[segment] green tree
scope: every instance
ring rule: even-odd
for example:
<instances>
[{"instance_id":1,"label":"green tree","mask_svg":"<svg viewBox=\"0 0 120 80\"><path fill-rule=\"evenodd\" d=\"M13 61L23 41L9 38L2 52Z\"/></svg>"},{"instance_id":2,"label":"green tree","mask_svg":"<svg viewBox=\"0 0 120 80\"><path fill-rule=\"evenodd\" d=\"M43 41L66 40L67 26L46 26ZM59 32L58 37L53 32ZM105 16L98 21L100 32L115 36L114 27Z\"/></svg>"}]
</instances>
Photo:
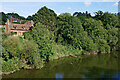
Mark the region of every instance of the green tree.
<instances>
[{"instance_id":1,"label":"green tree","mask_svg":"<svg viewBox=\"0 0 120 80\"><path fill-rule=\"evenodd\" d=\"M88 34L94 41L94 43L97 37L101 39L107 39L107 30L104 29L103 26L102 22L100 20L98 21L91 18L87 19L86 18L84 25L83 23L84 30L88 32Z\"/></svg>"},{"instance_id":2,"label":"green tree","mask_svg":"<svg viewBox=\"0 0 120 80\"><path fill-rule=\"evenodd\" d=\"M34 66L36 68L41 68L43 66L43 62L42 61L41 56L38 51L38 45L32 41L31 40L27 40L23 39L25 40L18 38L20 37L16 37L12 36L13 37L10 37L4 40L3 43L2 52L3 56L1 57L3 57L5 61L7 61L11 59L15 59L14 60L17 58L20 60L22 60L23 64L30 64Z\"/></svg>"},{"instance_id":3,"label":"green tree","mask_svg":"<svg viewBox=\"0 0 120 80\"><path fill-rule=\"evenodd\" d=\"M111 48L111 50L114 50L118 47L116 47L118 43L119 38L118 37L119 33L118 28L112 27L108 29L108 36L107 41ZM109 25L109 27L110 27L110 26Z\"/></svg>"},{"instance_id":4,"label":"green tree","mask_svg":"<svg viewBox=\"0 0 120 80\"><path fill-rule=\"evenodd\" d=\"M103 12L101 11L97 11L99 12L95 12L95 17L97 20L101 20L102 16L103 16Z\"/></svg>"},{"instance_id":5,"label":"green tree","mask_svg":"<svg viewBox=\"0 0 120 80\"><path fill-rule=\"evenodd\" d=\"M45 6L40 9L38 11L33 18L33 20L35 24L39 22L43 24L44 25L49 26L49 30L54 30L54 26L56 22L56 18L57 16L55 12L53 10L49 9Z\"/></svg>"},{"instance_id":6,"label":"green tree","mask_svg":"<svg viewBox=\"0 0 120 80\"><path fill-rule=\"evenodd\" d=\"M4 25L7 20L6 14L4 12L0 12L0 25Z\"/></svg>"},{"instance_id":7,"label":"green tree","mask_svg":"<svg viewBox=\"0 0 120 80\"><path fill-rule=\"evenodd\" d=\"M95 19L100 20L102 21L105 28L107 28L106 25L109 24L109 25L114 27L118 26L118 16L117 15L106 12L104 14L102 11L98 11L97 13L96 11Z\"/></svg>"},{"instance_id":8,"label":"green tree","mask_svg":"<svg viewBox=\"0 0 120 80\"><path fill-rule=\"evenodd\" d=\"M14 56L18 56L18 53L20 53L22 49L21 40L17 37L10 37L3 42L3 47L5 47L8 52L13 56L16 57Z\"/></svg>"},{"instance_id":9,"label":"green tree","mask_svg":"<svg viewBox=\"0 0 120 80\"><path fill-rule=\"evenodd\" d=\"M57 33L57 35L56 42L63 43L61 44L68 45L72 45L73 47L73 48L81 50L82 49L86 50L87 51L93 51L93 48L96 49L93 47L94 43L93 45L93 40L89 37L88 36L86 32L85 33L81 23L80 19L76 17L69 15L67 14L69 13L66 13L64 14L59 15L57 19L58 19L57 27L58 29L56 33Z\"/></svg>"},{"instance_id":10,"label":"green tree","mask_svg":"<svg viewBox=\"0 0 120 80\"><path fill-rule=\"evenodd\" d=\"M38 46L39 52L41 56L45 61L49 61L49 57L54 54L54 51L52 49L52 44L54 41L54 35L52 31L51 33L48 29L48 26L44 25L40 24L42 23L37 23L35 27L33 28L32 33L28 34L30 33L26 33L24 34L25 38L25 39L29 39L33 38L34 41L37 45L38 43ZM29 36L31 37L28 37Z\"/></svg>"},{"instance_id":11,"label":"green tree","mask_svg":"<svg viewBox=\"0 0 120 80\"><path fill-rule=\"evenodd\" d=\"M33 20L33 16L29 16L28 15L27 20Z\"/></svg>"},{"instance_id":12,"label":"green tree","mask_svg":"<svg viewBox=\"0 0 120 80\"><path fill-rule=\"evenodd\" d=\"M34 66L34 67L38 68L42 68L40 67L44 64L42 64L42 60L40 54L38 52L38 45L33 42L34 41L27 40L23 40L23 48L21 53L21 57L26 60L28 60L28 62L27 63L35 65Z\"/></svg>"},{"instance_id":13,"label":"green tree","mask_svg":"<svg viewBox=\"0 0 120 80\"><path fill-rule=\"evenodd\" d=\"M20 19L25 20L25 18L24 17L19 15L20 14L14 13L7 13L6 16L7 14L7 18L11 18L11 17Z\"/></svg>"},{"instance_id":14,"label":"green tree","mask_svg":"<svg viewBox=\"0 0 120 80\"><path fill-rule=\"evenodd\" d=\"M105 28L104 30L103 24L100 20L98 21L94 19L90 18L88 19L86 19L84 25L83 23L84 30L88 32L88 34L93 40L98 50L98 52L105 53L106 52L110 52L110 48L107 42L108 34L107 35L108 32Z\"/></svg>"}]
</instances>

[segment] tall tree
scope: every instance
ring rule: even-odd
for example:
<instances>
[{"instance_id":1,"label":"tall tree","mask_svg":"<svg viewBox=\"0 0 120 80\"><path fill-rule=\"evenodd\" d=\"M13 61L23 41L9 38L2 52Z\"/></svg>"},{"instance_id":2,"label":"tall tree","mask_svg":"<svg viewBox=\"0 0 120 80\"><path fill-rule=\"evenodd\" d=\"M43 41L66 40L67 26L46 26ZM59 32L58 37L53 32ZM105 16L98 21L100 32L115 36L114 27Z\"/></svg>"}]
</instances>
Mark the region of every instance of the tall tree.
<instances>
[{"instance_id":1,"label":"tall tree","mask_svg":"<svg viewBox=\"0 0 120 80\"><path fill-rule=\"evenodd\" d=\"M0 15L0 24L3 25L4 25L7 20L6 14L3 12L1 12Z\"/></svg>"},{"instance_id":2,"label":"tall tree","mask_svg":"<svg viewBox=\"0 0 120 80\"><path fill-rule=\"evenodd\" d=\"M25 18L24 17L19 15L20 14L14 13L8 13L6 14L7 18L12 18L10 17L21 19L25 20Z\"/></svg>"},{"instance_id":3,"label":"tall tree","mask_svg":"<svg viewBox=\"0 0 120 80\"><path fill-rule=\"evenodd\" d=\"M33 19L35 24L39 22L43 24L44 25L49 26L49 29L52 30L54 25L55 25L56 21L57 14L52 10L47 8L45 5L44 7L43 7L39 10L38 11L35 15Z\"/></svg>"},{"instance_id":4,"label":"tall tree","mask_svg":"<svg viewBox=\"0 0 120 80\"><path fill-rule=\"evenodd\" d=\"M57 37L56 41L61 43L65 45L68 44L66 45L71 45L75 48L77 49L81 49L83 48L84 50L91 51L92 49L91 45L93 42L91 38L89 37L88 39L88 37L82 26L80 19L79 19L76 17L69 15L67 14L69 13L64 13L66 14L59 15L57 19L58 19L57 27L58 29L57 33Z\"/></svg>"}]
</instances>

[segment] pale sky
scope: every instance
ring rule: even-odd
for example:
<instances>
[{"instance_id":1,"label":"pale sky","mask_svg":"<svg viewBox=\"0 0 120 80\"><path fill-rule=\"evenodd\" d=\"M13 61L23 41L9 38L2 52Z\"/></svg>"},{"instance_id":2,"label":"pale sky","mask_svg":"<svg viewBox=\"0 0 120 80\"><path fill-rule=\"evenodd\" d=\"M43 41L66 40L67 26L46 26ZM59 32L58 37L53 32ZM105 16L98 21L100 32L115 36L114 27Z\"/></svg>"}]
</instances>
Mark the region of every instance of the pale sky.
<instances>
[{"instance_id":1,"label":"pale sky","mask_svg":"<svg viewBox=\"0 0 120 80\"><path fill-rule=\"evenodd\" d=\"M89 2L86 1L88 0L84 0L84 3L83 0L79 1L81 0L78 1L80 2L75 2L77 0L74 0L74 2L70 2L72 1L70 0L69 2L65 1L67 2L61 2L63 0L60 0L61 1L59 2L50 2L54 0L49 0L49 2L39 2L43 0L39 0L40 1L36 2L37 0L34 0L34 2L31 2L31 0L28 1L30 2L25 2L28 0L23 0L25 1L21 0L21 1L19 0L21 2L18 2L14 0L10 0L10 3L9 0L2 0L2 2L0 2L0 12L10 13L12 12L17 13L22 16L26 17L35 13L42 7L45 6L55 11L55 13L59 14L61 13L65 13L65 12L73 14L73 13L78 11L79 12L83 12L87 11L91 13L93 16L94 14L94 12L101 10L104 12L117 13L118 11L118 0L101 0L101 2L96 2L100 0L95 1L96 0L89 0ZM94 2L90 2L90 1L94 1ZM13 2L11 1L14 1L15 2ZM58 0L56 0L58 1L60 1Z\"/></svg>"},{"instance_id":2,"label":"pale sky","mask_svg":"<svg viewBox=\"0 0 120 80\"><path fill-rule=\"evenodd\" d=\"M118 2L120 0L1 0L1 2Z\"/></svg>"}]
</instances>

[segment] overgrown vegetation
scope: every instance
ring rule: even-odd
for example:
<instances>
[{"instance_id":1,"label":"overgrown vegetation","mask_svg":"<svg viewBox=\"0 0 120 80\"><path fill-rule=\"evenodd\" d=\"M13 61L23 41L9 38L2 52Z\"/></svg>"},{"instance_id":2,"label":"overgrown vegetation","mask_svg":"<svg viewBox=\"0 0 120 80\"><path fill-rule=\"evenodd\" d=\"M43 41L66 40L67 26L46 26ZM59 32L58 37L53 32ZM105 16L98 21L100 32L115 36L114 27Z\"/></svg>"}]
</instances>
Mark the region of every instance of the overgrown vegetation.
<instances>
[{"instance_id":1,"label":"overgrown vegetation","mask_svg":"<svg viewBox=\"0 0 120 80\"><path fill-rule=\"evenodd\" d=\"M72 17L71 13L66 13L60 14L58 17L56 14L53 10L49 9L46 7L42 7L35 15L29 16L28 16L27 20L33 20L35 24L34 23L34 28L30 31L24 33L24 38L20 37L15 37L7 35L4 33L4 29L2 29L3 32L1 36L2 36L2 50L3 68L3 72L6 72L21 68L22 67L26 67L31 66L35 68L40 68L42 67L44 62L48 62L50 60L56 59L63 56L67 56L71 54L78 55L86 53L109 53L114 50L117 50L118 44L118 25L119 27L118 20L118 15L112 14L107 12L103 13L102 11L97 11L94 17L89 14L91 13L85 12L87 13L75 12Z\"/></svg>"}]
</instances>

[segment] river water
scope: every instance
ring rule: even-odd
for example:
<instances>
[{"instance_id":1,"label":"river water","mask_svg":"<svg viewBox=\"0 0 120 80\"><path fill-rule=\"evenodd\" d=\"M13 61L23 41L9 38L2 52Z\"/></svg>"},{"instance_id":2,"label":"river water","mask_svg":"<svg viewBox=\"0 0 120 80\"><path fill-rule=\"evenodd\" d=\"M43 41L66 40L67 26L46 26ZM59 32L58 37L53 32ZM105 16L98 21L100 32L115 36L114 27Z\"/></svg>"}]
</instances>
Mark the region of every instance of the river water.
<instances>
[{"instance_id":1,"label":"river water","mask_svg":"<svg viewBox=\"0 0 120 80\"><path fill-rule=\"evenodd\" d=\"M76 58L70 57L66 57L53 61L48 62L50 63L45 64L45 65L42 69L38 70L33 69L31 70L21 70L12 74L4 76L2 77L5 78L84 78L82 79L87 78L109 78L118 79L120 80L120 70L118 64L118 56L115 51L115 53L107 54L92 55L86 56L85 55L79 56ZM82 56L82 60L81 58Z\"/></svg>"}]
</instances>

